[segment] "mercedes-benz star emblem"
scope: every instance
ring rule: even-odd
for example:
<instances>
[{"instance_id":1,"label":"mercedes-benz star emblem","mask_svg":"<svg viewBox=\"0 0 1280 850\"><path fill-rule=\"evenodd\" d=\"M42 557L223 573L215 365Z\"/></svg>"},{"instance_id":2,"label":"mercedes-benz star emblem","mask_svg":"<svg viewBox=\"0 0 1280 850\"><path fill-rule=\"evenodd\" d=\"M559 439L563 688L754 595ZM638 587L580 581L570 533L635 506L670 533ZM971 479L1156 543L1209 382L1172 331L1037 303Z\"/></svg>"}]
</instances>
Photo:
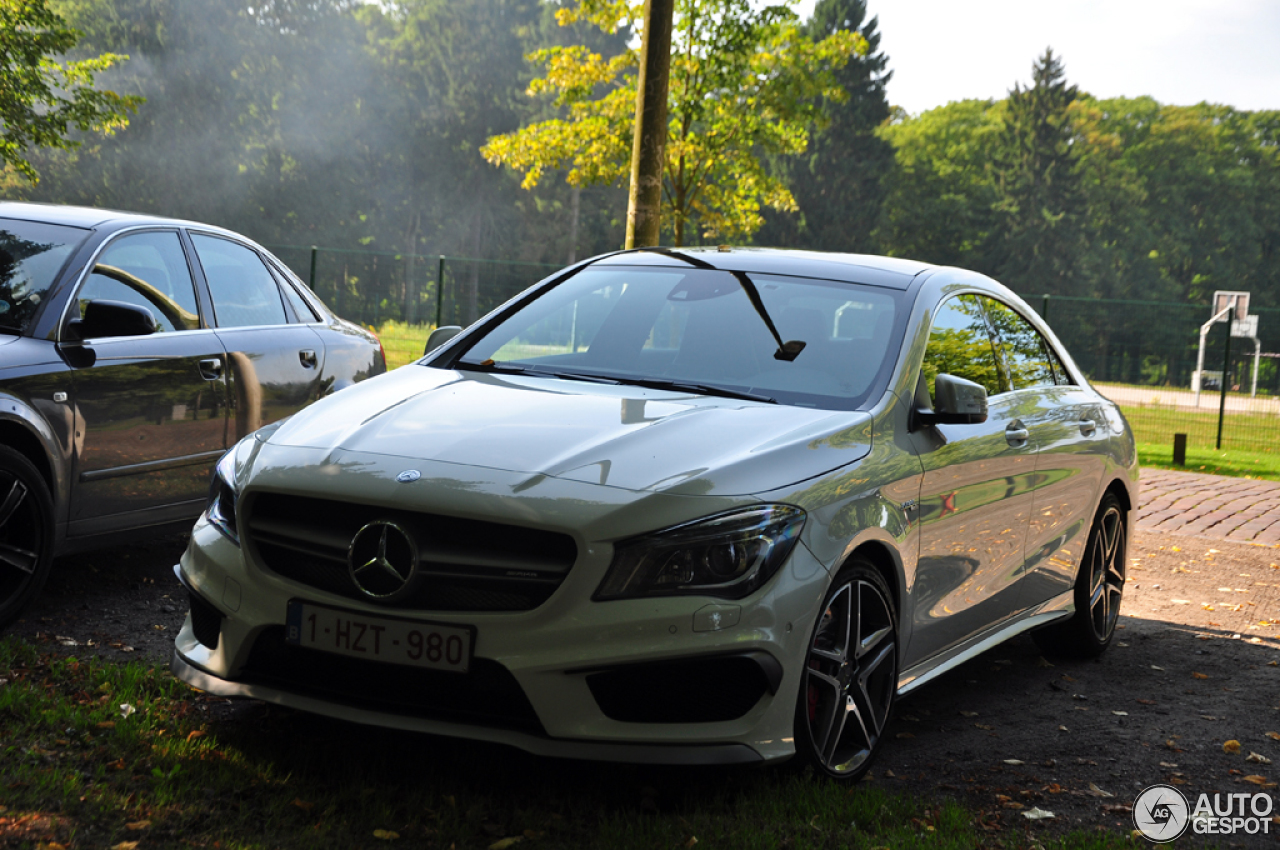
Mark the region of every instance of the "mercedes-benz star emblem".
<instances>
[{"instance_id":1,"label":"mercedes-benz star emblem","mask_svg":"<svg viewBox=\"0 0 1280 850\"><path fill-rule=\"evenodd\" d=\"M349 574L358 589L369 598L381 602L393 602L405 597L412 592L418 573L418 550L413 537L403 528L392 520L379 519L365 525L353 537L348 553Z\"/></svg>"},{"instance_id":2,"label":"mercedes-benz star emblem","mask_svg":"<svg viewBox=\"0 0 1280 850\"><path fill-rule=\"evenodd\" d=\"M404 471L403 471L396 476L396 480L401 483L410 483L419 480L422 474L416 469L409 469Z\"/></svg>"}]
</instances>

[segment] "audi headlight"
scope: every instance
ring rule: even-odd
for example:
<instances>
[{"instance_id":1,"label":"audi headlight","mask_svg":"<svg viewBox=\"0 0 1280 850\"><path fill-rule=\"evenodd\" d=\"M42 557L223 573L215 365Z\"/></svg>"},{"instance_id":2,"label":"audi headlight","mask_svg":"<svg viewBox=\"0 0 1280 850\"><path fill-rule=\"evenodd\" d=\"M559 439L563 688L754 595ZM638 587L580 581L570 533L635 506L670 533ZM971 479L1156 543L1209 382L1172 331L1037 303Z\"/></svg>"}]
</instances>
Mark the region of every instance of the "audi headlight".
<instances>
[{"instance_id":1,"label":"audi headlight","mask_svg":"<svg viewBox=\"0 0 1280 850\"><path fill-rule=\"evenodd\" d=\"M804 510L790 505L763 505L711 517L618 543L613 560L594 598L599 601L648 596L681 595L705 595L734 599L743 598L762 586L783 565L797 541L806 517Z\"/></svg>"}]
</instances>

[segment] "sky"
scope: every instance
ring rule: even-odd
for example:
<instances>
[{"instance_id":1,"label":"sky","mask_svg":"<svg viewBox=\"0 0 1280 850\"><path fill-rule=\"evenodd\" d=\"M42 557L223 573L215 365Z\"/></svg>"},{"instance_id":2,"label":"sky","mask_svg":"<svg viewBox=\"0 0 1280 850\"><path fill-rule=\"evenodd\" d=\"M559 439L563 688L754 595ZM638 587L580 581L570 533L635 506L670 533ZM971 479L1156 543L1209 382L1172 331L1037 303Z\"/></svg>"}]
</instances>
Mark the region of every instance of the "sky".
<instances>
[{"instance_id":1,"label":"sky","mask_svg":"<svg viewBox=\"0 0 1280 850\"><path fill-rule=\"evenodd\" d=\"M955 100L1003 98L1015 83L1029 84L1033 61L1049 46L1064 62L1067 81L1098 98L1151 96L1163 104L1188 105L1206 101L1248 110L1280 109L1280 0L1072 0L1052 3L1041 0L867 0L869 16L878 16L881 46L893 75L887 89L889 102L915 114ZM797 8L803 19L809 16L816 0L803 0Z\"/></svg>"}]
</instances>

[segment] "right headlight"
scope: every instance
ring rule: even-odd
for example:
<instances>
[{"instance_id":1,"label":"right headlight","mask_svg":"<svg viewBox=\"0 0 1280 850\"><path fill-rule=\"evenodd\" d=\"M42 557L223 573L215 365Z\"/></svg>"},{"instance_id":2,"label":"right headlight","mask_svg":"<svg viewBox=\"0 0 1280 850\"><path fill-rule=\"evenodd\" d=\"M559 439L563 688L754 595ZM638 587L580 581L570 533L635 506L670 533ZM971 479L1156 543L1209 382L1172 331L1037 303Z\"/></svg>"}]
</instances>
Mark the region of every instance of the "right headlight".
<instances>
[{"instance_id":1,"label":"right headlight","mask_svg":"<svg viewBox=\"0 0 1280 850\"><path fill-rule=\"evenodd\" d=\"M801 508L778 504L752 507L688 523L616 544L612 563L594 597L598 601L651 596L682 595L703 595L734 599L743 598L762 586L786 560L799 538L806 516Z\"/></svg>"},{"instance_id":2,"label":"right headlight","mask_svg":"<svg viewBox=\"0 0 1280 850\"><path fill-rule=\"evenodd\" d=\"M241 439L219 459L214 468L206 508L206 514L210 522L233 542L239 545L236 511L240 478L258 450L286 420L282 419L268 425Z\"/></svg>"}]
</instances>

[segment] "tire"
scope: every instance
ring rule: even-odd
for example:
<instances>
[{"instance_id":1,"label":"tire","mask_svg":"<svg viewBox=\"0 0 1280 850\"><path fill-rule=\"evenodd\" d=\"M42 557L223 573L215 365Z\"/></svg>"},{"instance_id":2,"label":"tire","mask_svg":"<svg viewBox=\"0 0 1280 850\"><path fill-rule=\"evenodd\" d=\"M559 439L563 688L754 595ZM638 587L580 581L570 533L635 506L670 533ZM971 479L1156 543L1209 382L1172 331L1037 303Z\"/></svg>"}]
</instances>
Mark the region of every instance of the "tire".
<instances>
[{"instance_id":1,"label":"tire","mask_svg":"<svg viewBox=\"0 0 1280 850\"><path fill-rule=\"evenodd\" d=\"M1117 497L1109 491L1103 498L1097 510L1075 584L1074 593L1076 612L1068 619L1033 632L1032 636L1041 650L1048 654L1063 657L1090 658L1099 656L1108 646L1114 634L1124 590L1127 545L1127 519L1125 510Z\"/></svg>"},{"instance_id":2,"label":"tire","mask_svg":"<svg viewBox=\"0 0 1280 850\"><path fill-rule=\"evenodd\" d=\"M52 499L44 479L32 463L16 451L0 445L0 629L12 622L38 594L47 579L51 567L54 536Z\"/></svg>"},{"instance_id":3,"label":"tire","mask_svg":"<svg viewBox=\"0 0 1280 850\"><path fill-rule=\"evenodd\" d=\"M898 620L889 589L877 570L864 560L855 559L839 573L826 595L810 641L798 695L795 724L796 767L811 767L816 774L853 783L865 774L881 746L896 695L899 659Z\"/></svg>"}]
</instances>

